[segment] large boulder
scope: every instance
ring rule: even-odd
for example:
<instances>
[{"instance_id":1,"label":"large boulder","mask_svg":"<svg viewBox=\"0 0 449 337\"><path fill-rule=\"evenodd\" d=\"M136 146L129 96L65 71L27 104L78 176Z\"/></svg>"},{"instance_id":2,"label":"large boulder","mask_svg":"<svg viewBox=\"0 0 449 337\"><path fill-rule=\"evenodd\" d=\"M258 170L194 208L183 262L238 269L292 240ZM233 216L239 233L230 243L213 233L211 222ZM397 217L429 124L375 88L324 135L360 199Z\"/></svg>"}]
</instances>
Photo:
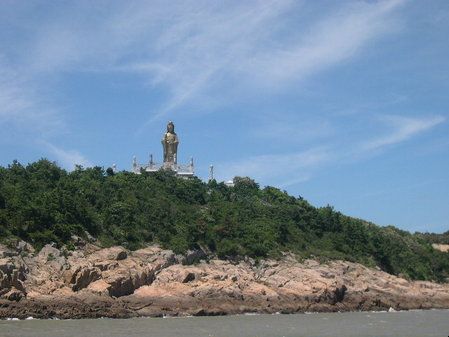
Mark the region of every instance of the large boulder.
<instances>
[{"instance_id":1,"label":"large boulder","mask_svg":"<svg viewBox=\"0 0 449 337\"><path fill-rule=\"evenodd\" d=\"M101 249L89 255L89 260L92 261L104 261L108 260L117 261L125 260L128 256L128 253L126 249L120 246L114 246L116 247L104 248L106 249Z\"/></svg>"},{"instance_id":2,"label":"large boulder","mask_svg":"<svg viewBox=\"0 0 449 337\"><path fill-rule=\"evenodd\" d=\"M178 257L178 259L181 263L185 265L189 265L200 262L201 260L205 260L208 256L206 252L202 249L197 249L193 250L188 250L185 254Z\"/></svg>"},{"instance_id":3,"label":"large boulder","mask_svg":"<svg viewBox=\"0 0 449 337\"><path fill-rule=\"evenodd\" d=\"M19 258L15 259L9 258L0 259L0 294L2 298L6 298L12 300L17 300L21 298L27 294L25 289L24 282L27 276L27 270L26 266L22 263L21 264ZM19 297L18 292L21 292Z\"/></svg>"},{"instance_id":4,"label":"large boulder","mask_svg":"<svg viewBox=\"0 0 449 337\"><path fill-rule=\"evenodd\" d=\"M88 291L97 295L105 296L109 296L110 292L111 285L102 279L100 279L98 280L93 282L85 289L88 290Z\"/></svg>"},{"instance_id":5,"label":"large boulder","mask_svg":"<svg viewBox=\"0 0 449 337\"><path fill-rule=\"evenodd\" d=\"M35 251L34 247L30 244L22 240L19 240L16 245L16 249L19 254L31 254L35 252Z\"/></svg>"},{"instance_id":6,"label":"large boulder","mask_svg":"<svg viewBox=\"0 0 449 337\"><path fill-rule=\"evenodd\" d=\"M24 297L25 297L26 294L24 292L13 287L10 290L3 295L2 294L2 298L4 298L10 301L18 301Z\"/></svg>"},{"instance_id":7,"label":"large boulder","mask_svg":"<svg viewBox=\"0 0 449 337\"><path fill-rule=\"evenodd\" d=\"M101 272L98 268L94 267L78 267L72 275L70 282L70 283L74 285L72 287L73 291L78 291L89 286L91 283L101 278Z\"/></svg>"},{"instance_id":8,"label":"large boulder","mask_svg":"<svg viewBox=\"0 0 449 337\"><path fill-rule=\"evenodd\" d=\"M18 255L18 252L16 250L10 249L12 248L5 246L7 245L0 244L0 258L5 258L14 256Z\"/></svg>"},{"instance_id":9,"label":"large boulder","mask_svg":"<svg viewBox=\"0 0 449 337\"><path fill-rule=\"evenodd\" d=\"M46 244L40 251L36 256L34 260L38 265L43 266L50 267L55 270L59 271L63 269L67 262L66 257L62 254L60 250L50 244Z\"/></svg>"},{"instance_id":10,"label":"large boulder","mask_svg":"<svg viewBox=\"0 0 449 337\"><path fill-rule=\"evenodd\" d=\"M117 297L126 296L132 294L137 289L144 285L148 285L152 283L155 278L155 274L156 270L151 267L140 267L129 269L120 269L109 271L103 273L103 277L104 281L110 285L109 289L108 289L110 296Z\"/></svg>"}]
</instances>

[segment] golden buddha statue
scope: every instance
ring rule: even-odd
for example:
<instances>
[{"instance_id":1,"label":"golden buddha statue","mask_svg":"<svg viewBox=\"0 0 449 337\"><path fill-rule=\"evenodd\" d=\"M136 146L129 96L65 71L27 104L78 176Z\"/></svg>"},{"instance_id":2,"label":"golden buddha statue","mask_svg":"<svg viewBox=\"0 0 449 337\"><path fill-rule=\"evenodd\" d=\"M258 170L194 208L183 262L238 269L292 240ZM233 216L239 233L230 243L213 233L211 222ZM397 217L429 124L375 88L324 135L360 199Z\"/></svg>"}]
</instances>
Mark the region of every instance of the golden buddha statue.
<instances>
[{"instance_id":1,"label":"golden buddha statue","mask_svg":"<svg viewBox=\"0 0 449 337\"><path fill-rule=\"evenodd\" d=\"M164 135L161 142L163 147L164 161L164 163L175 164L177 163L177 149L179 142L178 138L174 130L174 125L172 121L169 121L167 125L167 131Z\"/></svg>"}]
</instances>

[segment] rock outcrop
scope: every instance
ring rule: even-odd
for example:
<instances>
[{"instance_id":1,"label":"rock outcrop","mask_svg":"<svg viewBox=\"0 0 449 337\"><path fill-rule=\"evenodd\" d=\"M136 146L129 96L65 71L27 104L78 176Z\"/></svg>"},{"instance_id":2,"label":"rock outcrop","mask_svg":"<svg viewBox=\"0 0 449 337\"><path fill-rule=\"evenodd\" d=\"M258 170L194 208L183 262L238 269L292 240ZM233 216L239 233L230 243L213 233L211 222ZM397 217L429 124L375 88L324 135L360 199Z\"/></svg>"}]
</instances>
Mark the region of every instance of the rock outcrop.
<instances>
[{"instance_id":1,"label":"rock outcrop","mask_svg":"<svg viewBox=\"0 0 449 337\"><path fill-rule=\"evenodd\" d=\"M413 282L356 263L337 261L321 264L313 260L297 261L294 256L287 254L280 260L268 260L256 262L251 259L237 262L214 259L203 251L189 252L184 256L176 255L171 251L154 246L132 252L120 247L102 248L83 241L74 252L62 251L50 245L45 246L37 255L29 244L22 243L15 250L0 245L0 318L11 317L25 318L31 316L38 318L58 317L63 318L154 316L169 315L217 315L249 312L272 313L278 312L287 313L311 311L331 311L409 309L449 308L449 285L417 281Z\"/></svg>"},{"instance_id":2,"label":"rock outcrop","mask_svg":"<svg viewBox=\"0 0 449 337\"><path fill-rule=\"evenodd\" d=\"M437 250L444 252L449 252L449 245L447 244L432 244L432 247Z\"/></svg>"}]
</instances>

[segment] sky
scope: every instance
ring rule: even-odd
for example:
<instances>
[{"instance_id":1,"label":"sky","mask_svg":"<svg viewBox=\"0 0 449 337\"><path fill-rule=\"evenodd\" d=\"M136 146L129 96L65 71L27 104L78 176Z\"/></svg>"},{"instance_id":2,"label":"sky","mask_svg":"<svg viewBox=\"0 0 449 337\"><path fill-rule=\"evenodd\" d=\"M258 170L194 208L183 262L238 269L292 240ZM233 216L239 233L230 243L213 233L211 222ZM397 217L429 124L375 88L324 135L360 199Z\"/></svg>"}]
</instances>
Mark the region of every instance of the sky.
<instances>
[{"instance_id":1,"label":"sky","mask_svg":"<svg viewBox=\"0 0 449 337\"><path fill-rule=\"evenodd\" d=\"M187 163L193 155L197 175L206 181L210 164L214 165L216 180L228 180L235 176L250 176L262 186L276 186L295 196L301 196L316 206L331 205L343 213L382 225L394 225L409 231L443 232L449 230L449 3L445 0L413 1L300 1L277 0L245 1L32 1L0 0L0 166L6 166L17 160L24 164L46 157L70 171L76 165L109 167L115 163L119 170L130 170L134 154L140 163L146 163L151 152L157 161L162 161L161 139L169 120L174 121L179 140L178 161Z\"/></svg>"}]
</instances>

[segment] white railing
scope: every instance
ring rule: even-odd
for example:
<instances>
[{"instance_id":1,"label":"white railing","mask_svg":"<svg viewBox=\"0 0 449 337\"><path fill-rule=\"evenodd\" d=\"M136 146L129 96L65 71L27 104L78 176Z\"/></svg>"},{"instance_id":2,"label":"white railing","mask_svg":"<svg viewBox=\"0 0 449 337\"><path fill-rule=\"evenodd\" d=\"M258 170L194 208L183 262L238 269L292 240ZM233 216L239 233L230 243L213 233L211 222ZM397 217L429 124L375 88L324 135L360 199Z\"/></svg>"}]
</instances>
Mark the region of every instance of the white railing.
<instances>
[{"instance_id":1,"label":"white railing","mask_svg":"<svg viewBox=\"0 0 449 337\"><path fill-rule=\"evenodd\" d=\"M194 167L192 162L189 164L184 165L180 165L173 163L166 163L162 164L156 163L150 163L146 165L139 165L135 159L133 162L133 167L132 171L137 174L140 174L141 170L148 172L154 172L163 169L170 169L177 173L178 175L183 176L194 176Z\"/></svg>"}]
</instances>

